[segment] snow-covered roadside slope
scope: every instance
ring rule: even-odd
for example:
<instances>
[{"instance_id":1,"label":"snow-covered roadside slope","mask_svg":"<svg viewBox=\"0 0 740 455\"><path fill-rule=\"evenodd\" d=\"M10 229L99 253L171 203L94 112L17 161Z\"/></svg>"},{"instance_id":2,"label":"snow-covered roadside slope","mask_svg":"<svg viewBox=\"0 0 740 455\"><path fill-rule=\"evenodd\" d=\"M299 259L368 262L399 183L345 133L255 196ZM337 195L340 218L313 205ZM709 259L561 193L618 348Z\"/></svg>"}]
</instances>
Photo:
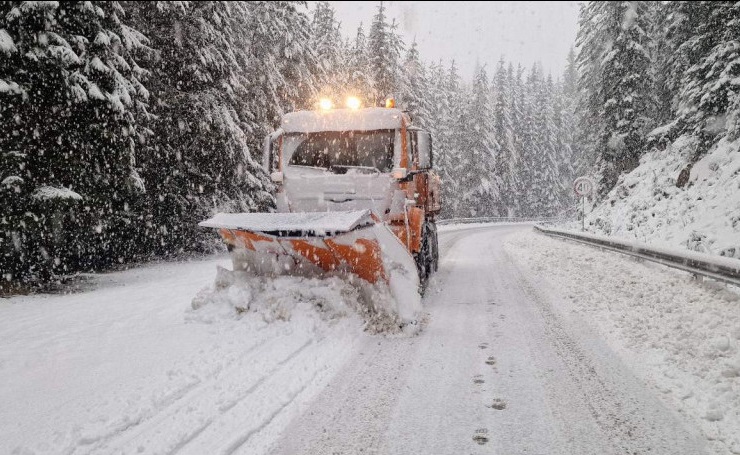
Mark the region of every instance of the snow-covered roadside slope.
<instances>
[{"instance_id":1,"label":"snow-covered roadside slope","mask_svg":"<svg viewBox=\"0 0 740 455\"><path fill-rule=\"evenodd\" d=\"M715 283L693 281L688 274L669 269L650 263L641 263L617 254L532 233L523 233L509 238L504 246L511 257L530 271L531 276L539 277L538 290L551 297L564 317L575 318L594 327L600 335L634 372L639 377L657 391L666 404L675 409L693 426L700 428L717 454L740 454L740 388L740 294Z\"/></svg>"},{"instance_id":2,"label":"snow-covered roadside slope","mask_svg":"<svg viewBox=\"0 0 740 455\"><path fill-rule=\"evenodd\" d=\"M680 175L688 166L696 145L690 137L681 137L663 151L653 150L642 157L640 165L630 173L620 178L618 185L609 193L608 197L587 216L587 221L592 232L633 239L650 244L660 244L674 247L678 246L707 253L740 258L740 141L728 142L724 139L717 144L691 168L687 183L681 188L676 185Z\"/></svg>"},{"instance_id":3,"label":"snow-covered roadside slope","mask_svg":"<svg viewBox=\"0 0 740 455\"><path fill-rule=\"evenodd\" d=\"M282 304L272 309L268 302L252 302L259 307L239 315L232 306L215 303L193 311L190 302L200 289L213 282L217 266L227 266L226 257L185 263L162 263L97 277L94 290L66 295L41 295L0 300L0 453L36 454L141 453L229 453L240 450L255 453L271 443L283 426L329 381L354 350L364 323L343 298L355 295L336 279L318 283L285 276L267 293Z\"/></svg>"}]
</instances>

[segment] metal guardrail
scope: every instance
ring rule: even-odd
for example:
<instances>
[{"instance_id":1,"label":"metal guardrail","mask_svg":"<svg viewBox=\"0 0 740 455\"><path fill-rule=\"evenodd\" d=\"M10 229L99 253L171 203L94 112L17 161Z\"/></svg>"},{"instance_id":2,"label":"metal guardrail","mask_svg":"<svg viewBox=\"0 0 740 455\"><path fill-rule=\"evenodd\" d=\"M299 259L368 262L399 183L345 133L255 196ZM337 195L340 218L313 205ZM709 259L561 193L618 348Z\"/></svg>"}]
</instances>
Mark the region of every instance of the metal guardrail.
<instances>
[{"instance_id":1,"label":"metal guardrail","mask_svg":"<svg viewBox=\"0 0 740 455\"><path fill-rule=\"evenodd\" d=\"M457 218L436 220L436 224L440 225L457 224L483 223L506 222L537 222L544 223L562 221L563 217L486 217L480 217L478 218Z\"/></svg>"},{"instance_id":2,"label":"metal guardrail","mask_svg":"<svg viewBox=\"0 0 740 455\"><path fill-rule=\"evenodd\" d=\"M633 242L585 233L577 233L556 229L547 228L542 226L535 226L535 230L547 235L566 239L625 254L647 260L695 274L738 286L740 286L740 260L690 251L683 252L659 247L651 247Z\"/></svg>"}]
</instances>

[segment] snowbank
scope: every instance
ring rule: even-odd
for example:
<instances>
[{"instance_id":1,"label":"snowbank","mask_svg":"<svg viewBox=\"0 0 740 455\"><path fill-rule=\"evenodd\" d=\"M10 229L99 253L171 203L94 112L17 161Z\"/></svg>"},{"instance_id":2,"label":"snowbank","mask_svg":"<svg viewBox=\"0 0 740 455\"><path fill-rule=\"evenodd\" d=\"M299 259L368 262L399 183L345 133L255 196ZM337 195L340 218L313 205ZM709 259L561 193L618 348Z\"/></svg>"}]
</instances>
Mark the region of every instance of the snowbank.
<instances>
[{"instance_id":1,"label":"snowbank","mask_svg":"<svg viewBox=\"0 0 740 455\"><path fill-rule=\"evenodd\" d=\"M215 284L202 289L192 301L192 313L188 316L191 320L209 323L224 319L239 319L245 314L258 314L264 322L291 321L295 318L317 325L330 325L343 318L360 316L365 322L365 330L375 333L384 332L401 332L401 315L389 310L395 307L390 291L382 286L374 286L362 280L336 276L316 277L286 276L266 277L256 276L244 271L232 271L218 266Z\"/></svg>"},{"instance_id":2,"label":"snowbank","mask_svg":"<svg viewBox=\"0 0 740 455\"><path fill-rule=\"evenodd\" d=\"M636 169L621 178L618 184L609 194L606 200L587 217L590 231L667 246L678 246L705 253L740 258L740 150L740 141L730 142L722 140L700 160L690 167L690 159L695 149L695 143L691 138L683 136L664 150L654 150L645 155Z\"/></svg>"},{"instance_id":3,"label":"snowbank","mask_svg":"<svg viewBox=\"0 0 740 455\"><path fill-rule=\"evenodd\" d=\"M511 258L521 263L535 275L547 274L547 282L539 283L543 293L559 297L563 314L573 315L594 326L637 376L661 392L661 398L700 428L717 454L740 454L740 391L737 386L740 375L740 295L718 284L693 281L688 275L650 263L638 263L617 254L532 233L526 233L509 239L504 246Z\"/></svg>"}]
</instances>

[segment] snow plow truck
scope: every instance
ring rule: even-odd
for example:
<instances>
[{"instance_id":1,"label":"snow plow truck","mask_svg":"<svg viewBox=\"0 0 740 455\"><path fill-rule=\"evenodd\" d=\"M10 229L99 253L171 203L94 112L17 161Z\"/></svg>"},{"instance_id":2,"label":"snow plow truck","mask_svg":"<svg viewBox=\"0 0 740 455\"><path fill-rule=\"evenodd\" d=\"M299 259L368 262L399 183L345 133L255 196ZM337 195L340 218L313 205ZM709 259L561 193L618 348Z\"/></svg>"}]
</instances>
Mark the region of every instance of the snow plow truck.
<instances>
[{"instance_id":1,"label":"snow plow truck","mask_svg":"<svg viewBox=\"0 0 740 455\"><path fill-rule=\"evenodd\" d=\"M373 285L387 287L396 302L395 310L403 324L416 318L426 279L438 268L438 247L435 217L440 210L440 179L433 169L431 134L414 126L410 115L394 106L393 100L386 100L386 107L361 108L358 98L348 98L347 108L335 109L329 100L321 100L318 110L293 112L283 115L280 128L265 138L262 164L277 187L275 213L219 213L199 225L217 230L230 251L234 270L269 276L284 275L314 276L324 274L349 275Z\"/></svg>"}]
</instances>

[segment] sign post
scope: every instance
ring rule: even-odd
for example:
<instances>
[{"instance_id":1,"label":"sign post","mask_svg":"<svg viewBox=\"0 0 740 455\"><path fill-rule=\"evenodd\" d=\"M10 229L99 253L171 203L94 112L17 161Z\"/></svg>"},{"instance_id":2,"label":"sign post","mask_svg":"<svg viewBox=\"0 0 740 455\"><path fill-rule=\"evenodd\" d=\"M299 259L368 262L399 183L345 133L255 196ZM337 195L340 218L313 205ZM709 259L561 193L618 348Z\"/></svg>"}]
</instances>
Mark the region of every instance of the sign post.
<instances>
[{"instance_id":1,"label":"sign post","mask_svg":"<svg viewBox=\"0 0 740 455\"><path fill-rule=\"evenodd\" d=\"M573 185L574 190L577 196L581 197L582 213L582 231L585 231L585 203L586 197L590 196L594 191L596 186L594 181L590 178L586 176L581 176L574 180Z\"/></svg>"}]
</instances>

